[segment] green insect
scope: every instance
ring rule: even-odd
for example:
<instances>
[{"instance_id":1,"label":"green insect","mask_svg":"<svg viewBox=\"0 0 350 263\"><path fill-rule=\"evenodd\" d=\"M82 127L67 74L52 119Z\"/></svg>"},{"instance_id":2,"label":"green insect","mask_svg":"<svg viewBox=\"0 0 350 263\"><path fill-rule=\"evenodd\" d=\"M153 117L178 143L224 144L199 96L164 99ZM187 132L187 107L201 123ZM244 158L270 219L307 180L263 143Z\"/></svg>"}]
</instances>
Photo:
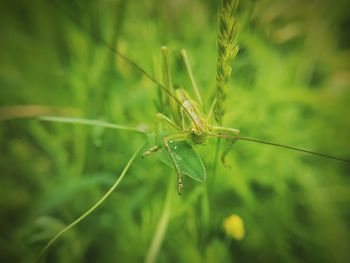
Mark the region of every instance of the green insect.
<instances>
[{"instance_id":1,"label":"green insect","mask_svg":"<svg viewBox=\"0 0 350 263\"><path fill-rule=\"evenodd\" d=\"M237 129L209 124L213 116L213 111L215 104L215 100L209 109L211 109L208 115L203 114L203 110L202 100L192 73L188 60L187 52L183 49L181 52L181 56L187 71L189 77L192 83L192 87L197 97L197 101L191 98L188 93L183 89L174 90L170 81L166 87L161 86L168 97L165 97L166 100L173 101L176 103L169 103L170 107L169 111L171 115L171 118L162 113L156 113L156 125L155 136L157 144L145 152L142 156L147 156L160 149L159 142L161 139L162 144L165 148L172 161L174 167L178 177L178 191L180 194L183 184L181 166L181 162L178 162L179 158L182 160L177 151L180 146L176 145L176 142L181 141L188 141L191 145L206 144L208 137L222 137L224 134L233 138L239 135L239 130ZM162 123L166 125L174 131L174 133L160 138L161 125ZM167 48L163 47L161 50L165 63L165 74L164 79L169 79L170 74L166 69L168 69L167 62ZM205 169L203 169L202 176L198 177L189 176L198 181L204 181L205 177ZM223 154L222 160L224 160L224 156Z\"/></svg>"}]
</instances>

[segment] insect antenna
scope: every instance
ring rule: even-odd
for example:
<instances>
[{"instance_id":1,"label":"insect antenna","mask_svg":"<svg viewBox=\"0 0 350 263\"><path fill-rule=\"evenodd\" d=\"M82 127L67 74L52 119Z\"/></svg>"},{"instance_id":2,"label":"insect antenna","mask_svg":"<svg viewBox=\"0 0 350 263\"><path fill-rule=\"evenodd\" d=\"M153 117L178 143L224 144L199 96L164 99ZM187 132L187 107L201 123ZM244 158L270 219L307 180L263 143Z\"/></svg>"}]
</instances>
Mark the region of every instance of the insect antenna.
<instances>
[{"instance_id":1,"label":"insect antenna","mask_svg":"<svg viewBox=\"0 0 350 263\"><path fill-rule=\"evenodd\" d=\"M258 143L272 146L279 147L291 150L305 153L318 156L321 157L331 159L348 163L350 163L350 160L334 156L327 154L317 152L299 148L294 147L286 145L276 143L272 142L264 141L251 138L241 137L240 137L236 139L241 140L247 141L254 142Z\"/></svg>"},{"instance_id":2,"label":"insect antenna","mask_svg":"<svg viewBox=\"0 0 350 263\"><path fill-rule=\"evenodd\" d=\"M85 27L84 25L77 20L75 16L63 9L56 1L53 0L49 2L56 8L65 16L69 19L79 28L91 38L95 42L98 44L101 44L117 55L127 63L137 70L160 88L175 101L178 105L184 109L184 110L192 120L194 123L195 121L188 110L184 107L179 99L173 94L162 84L157 80L150 74L131 59L112 46L104 39L99 35Z\"/></svg>"},{"instance_id":3,"label":"insect antenna","mask_svg":"<svg viewBox=\"0 0 350 263\"><path fill-rule=\"evenodd\" d=\"M327 154L313 151L282 144L277 143L273 142L265 141L253 138L250 138L238 136L233 136L222 134L207 134L210 136L234 140L239 140L253 142L266 145L283 148L290 150L309 154L325 158L343 162L348 163L350 163L350 160L332 155Z\"/></svg>"}]
</instances>

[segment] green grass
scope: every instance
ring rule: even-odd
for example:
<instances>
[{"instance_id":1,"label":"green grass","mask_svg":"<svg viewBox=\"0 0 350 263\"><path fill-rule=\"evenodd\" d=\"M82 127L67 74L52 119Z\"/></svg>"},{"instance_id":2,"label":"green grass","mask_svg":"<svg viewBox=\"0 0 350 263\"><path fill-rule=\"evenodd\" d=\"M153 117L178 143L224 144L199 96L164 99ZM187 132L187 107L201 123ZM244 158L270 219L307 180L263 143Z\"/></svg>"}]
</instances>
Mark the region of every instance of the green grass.
<instances>
[{"instance_id":1,"label":"green grass","mask_svg":"<svg viewBox=\"0 0 350 263\"><path fill-rule=\"evenodd\" d=\"M136 160L131 167L129 173L106 202L85 220L61 237L46 253L46 262L141 262L146 259L161 218L169 217L157 256L157 262L349 262L349 165L333 161L243 141L235 144L228 157L229 170L218 163L215 174L210 174L217 141L211 140L208 145L197 147L208 170L206 183L201 184L185 178L183 195L166 198L168 189L176 192L175 172L153 156ZM125 126L153 125L157 92L155 85L105 47L92 40L86 30L100 36L154 75L154 61L160 58L160 46L169 46L174 83L188 88L190 84L178 59L181 47L187 49L195 78L207 106L215 92L217 19L217 5L212 1L91 1L86 4L70 4L69 0L59 5L63 12L45 1L22 1L1 4L0 11L0 106L27 105L41 105L53 107L45 110L44 115L61 115L106 121ZM349 4L345 1L265 1L241 1L238 11L240 52L234 62L223 125L241 130L242 136L258 138L350 158L349 123L350 81L350 42L347 32ZM32 262L51 238L88 209L112 186L133 153L144 140L144 136L131 132L79 125L43 122L35 118L13 118L0 123L1 215L0 262ZM246 234L243 240L237 242L224 234L223 222L230 214L238 214L244 221ZM170 214L164 213L165 201L170 199ZM77 26L68 16L72 15L82 27ZM169 180L174 180L173 188L169 187Z\"/></svg>"}]
</instances>

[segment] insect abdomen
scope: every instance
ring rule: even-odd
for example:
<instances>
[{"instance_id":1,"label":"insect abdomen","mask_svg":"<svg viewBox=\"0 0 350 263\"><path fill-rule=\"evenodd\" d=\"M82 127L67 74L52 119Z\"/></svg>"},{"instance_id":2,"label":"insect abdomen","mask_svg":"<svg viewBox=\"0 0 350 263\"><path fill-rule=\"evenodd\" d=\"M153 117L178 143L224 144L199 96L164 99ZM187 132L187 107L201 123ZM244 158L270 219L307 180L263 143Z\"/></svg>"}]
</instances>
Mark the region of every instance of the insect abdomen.
<instances>
[{"instance_id":1,"label":"insect abdomen","mask_svg":"<svg viewBox=\"0 0 350 263\"><path fill-rule=\"evenodd\" d=\"M190 101L186 99L183 103L183 106L187 111L190 115L190 116L194 123L195 128L196 126L197 132L198 134L206 131L202 120L198 115L196 110L190 102Z\"/></svg>"}]
</instances>

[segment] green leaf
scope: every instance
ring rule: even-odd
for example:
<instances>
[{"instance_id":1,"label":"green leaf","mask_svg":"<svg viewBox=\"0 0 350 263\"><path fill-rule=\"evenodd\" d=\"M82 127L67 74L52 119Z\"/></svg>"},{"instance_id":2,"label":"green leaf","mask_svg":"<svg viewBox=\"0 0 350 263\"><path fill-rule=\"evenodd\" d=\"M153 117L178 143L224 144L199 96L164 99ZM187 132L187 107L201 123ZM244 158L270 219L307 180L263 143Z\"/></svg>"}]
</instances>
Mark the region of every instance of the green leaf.
<instances>
[{"instance_id":1,"label":"green leaf","mask_svg":"<svg viewBox=\"0 0 350 263\"><path fill-rule=\"evenodd\" d=\"M169 144L171 151L171 157L168 152L165 148L163 144L160 145L161 148L155 154L162 162L171 167L174 168L174 162L182 175L185 175L199 182L204 182L206 178L206 170L202 160L199 155L187 141L170 141ZM152 138L149 142L153 142Z\"/></svg>"}]
</instances>

